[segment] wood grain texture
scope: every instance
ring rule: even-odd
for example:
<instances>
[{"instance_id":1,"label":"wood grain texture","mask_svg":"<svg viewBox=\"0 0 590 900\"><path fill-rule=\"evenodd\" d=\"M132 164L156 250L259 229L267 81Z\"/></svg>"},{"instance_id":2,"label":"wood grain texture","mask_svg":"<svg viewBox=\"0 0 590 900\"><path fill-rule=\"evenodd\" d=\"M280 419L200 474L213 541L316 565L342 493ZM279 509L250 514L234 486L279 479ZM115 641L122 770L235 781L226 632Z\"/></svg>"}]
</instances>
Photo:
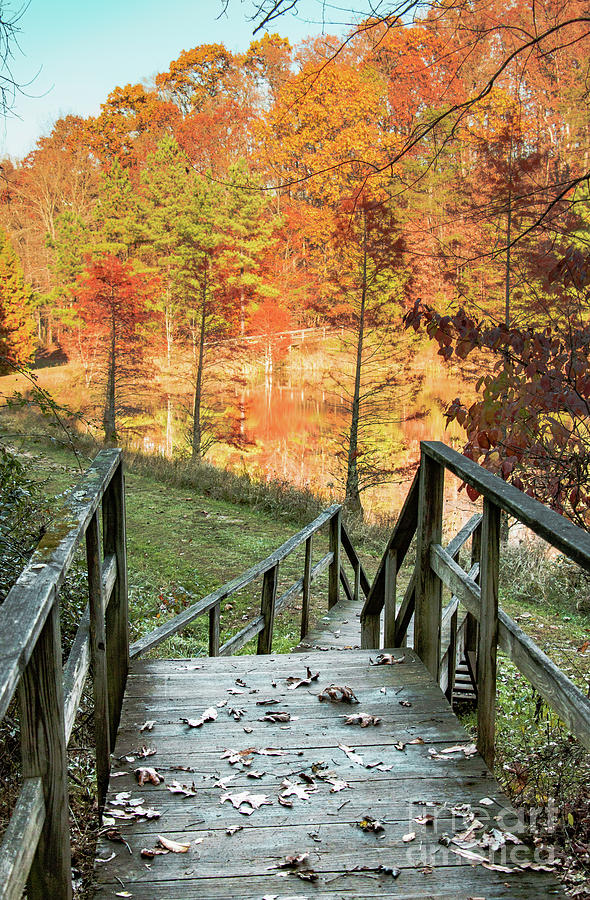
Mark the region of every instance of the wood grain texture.
<instances>
[{"instance_id":1,"label":"wood grain texture","mask_svg":"<svg viewBox=\"0 0 590 900\"><path fill-rule=\"evenodd\" d=\"M519 819L480 757L438 752L469 740L438 687L411 649L389 651L400 663L371 666L371 652L359 651L187 660L149 660L132 662L115 756L117 761L109 797L126 790L161 816L118 825L130 847L101 838L96 856L107 861L96 865L98 899L126 891L145 900L197 898L331 898L451 898L484 897L488 900L553 897L560 892L551 874L525 872L513 877L469 865L437 843L441 833L459 829L451 809L465 802L495 826L520 833ZM148 741L157 753L148 760L165 779L161 784L139 787L134 774L138 750L147 738L139 729L146 717L155 722ZM279 866L286 856L307 851L318 880L311 886ZM317 694L329 683L350 685L360 701L359 706L319 702ZM141 860L140 849L155 846L158 834L190 844L188 852ZM248 816L240 814L222 795L245 792L264 795L269 801ZM345 715L359 710L382 716L382 724L364 729L345 724ZM277 802L286 779L309 792L307 799L293 796L290 809ZM231 766L224 752L274 749L271 755L252 753L250 767ZM194 729L181 722L212 705L218 709L217 719ZM354 870L357 865L400 867L399 878ZM383 822L383 833L364 833L357 824L369 814ZM195 796L172 795L166 787L173 779L189 786ZM307 666L319 679L292 689L287 678L305 676ZM292 717L287 723L263 721L265 714L283 710ZM415 822L426 811L434 813L432 826ZM352 747L364 764L350 758L341 746ZM327 777L347 782L337 793ZM491 810L479 803L482 797L495 798ZM409 845L402 837L413 830L417 836ZM242 710L237 721L230 707ZM428 752L437 747L438 759Z\"/></svg>"},{"instance_id":2,"label":"wood grain texture","mask_svg":"<svg viewBox=\"0 0 590 900\"><path fill-rule=\"evenodd\" d=\"M26 779L14 809L0 848L0 900L21 900L37 844L42 831L45 814L45 809L42 780L38 777Z\"/></svg>"},{"instance_id":3,"label":"wood grain texture","mask_svg":"<svg viewBox=\"0 0 590 900\"><path fill-rule=\"evenodd\" d=\"M415 583L414 646L418 654L434 678L438 679L440 663L441 647L442 584L439 577L430 565L430 547L432 543L440 544L442 533L443 498L444 490L444 467L427 456L422 456L420 471Z\"/></svg>"}]
</instances>

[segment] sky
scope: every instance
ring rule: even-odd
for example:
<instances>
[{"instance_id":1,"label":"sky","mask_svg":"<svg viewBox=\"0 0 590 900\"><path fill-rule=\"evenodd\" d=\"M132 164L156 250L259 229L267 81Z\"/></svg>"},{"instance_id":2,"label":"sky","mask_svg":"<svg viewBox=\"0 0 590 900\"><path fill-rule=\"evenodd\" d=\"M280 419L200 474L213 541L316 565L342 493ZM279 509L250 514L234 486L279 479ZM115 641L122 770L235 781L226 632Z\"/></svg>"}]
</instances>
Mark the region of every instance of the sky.
<instances>
[{"instance_id":1,"label":"sky","mask_svg":"<svg viewBox=\"0 0 590 900\"><path fill-rule=\"evenodd\" d=\"M230 0L227 13L222 15L222 0L69 0L30 0L25 7L17 0L0 0L0 12L5 20L20 11L18 46L13 46L10 67L15 80L23 87L16 97L13 111L0 125L0 157L22 158L33 148L38 137L49 133L55 120L68 114L95 115L113 87L141 82L168 68L181 51L205 43L223 42L231 51L242 51L250 44L254 25L248 18L252 10L252 0ZM300 0L297 16L286 14L271 24L269 30L287 36L293 44L312 33L322 32L322 0Z\"/></svg>"}]
</instances>

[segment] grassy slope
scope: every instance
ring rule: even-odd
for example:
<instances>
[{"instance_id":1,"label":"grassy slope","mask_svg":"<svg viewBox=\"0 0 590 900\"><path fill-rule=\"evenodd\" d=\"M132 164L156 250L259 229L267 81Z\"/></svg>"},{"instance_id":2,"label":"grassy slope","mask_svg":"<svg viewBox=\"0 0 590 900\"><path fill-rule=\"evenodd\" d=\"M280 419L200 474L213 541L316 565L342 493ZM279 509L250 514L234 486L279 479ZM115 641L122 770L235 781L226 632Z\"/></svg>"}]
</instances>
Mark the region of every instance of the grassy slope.
<instances>
[{"instance_id":1,"label":"grassy slope","mask_svg":"<svg viewBox=\"0 0 590 900\"><path fill-rule=\"evenodd\" d=\"M128 558L132 639L144 633L262 559L299 529L300 525L254 508L208 497L186 487L175 487L147 475L126 471ZM82 475L73 453L40 438L23 437L12 441L12 445L25 455L48 496L57 494L74 484ZM256 582L226 602L222 610L222 641L259 610L260 582ZM204 617L183 633L157 649L158 656L206 653L207 621ZM299 610L296 604L278 618L274 649L278 652L286 652L299 641ZM303 571L303 552L302 548L287 559L280 570L279 592L301 576ZM314 613L319 615L326 600L324 575L315 593ZM318 535L314 548L314 559L319 559L328 549L327 533ZM84 469L89 461L81 458L80 463ZM255 649L254 641L247 649L252 653Z\"/></svg>"}]
</instances>

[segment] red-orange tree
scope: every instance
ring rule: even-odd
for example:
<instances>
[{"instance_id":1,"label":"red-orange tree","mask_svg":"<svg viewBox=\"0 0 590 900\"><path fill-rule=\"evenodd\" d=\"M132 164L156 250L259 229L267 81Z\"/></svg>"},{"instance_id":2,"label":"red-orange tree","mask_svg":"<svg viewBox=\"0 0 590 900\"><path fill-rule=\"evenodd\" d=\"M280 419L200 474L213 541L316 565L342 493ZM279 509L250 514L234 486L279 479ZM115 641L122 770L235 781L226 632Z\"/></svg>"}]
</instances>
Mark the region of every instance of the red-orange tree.
<instances>
[{"instance_id":1,"label":"red-orange tree","mask_svg":"<svg viewBox=\"0 0 590 900\"><path fill-rule=\"evenodd\" d=\"M99 345L102 364L102 386L104 393L102 412L102 423L105 441L113 444L117 439L117 419L120 412L125 388L131 377L137 377L142 367L144 346L140 328L147 316L145 303L149 285L143 276L134 274L130 263L125 263L110 254L97 259L88 260L85 271L80 278L77 294L79 312L86 325L87 332L94 335Z\"/></svg>"}]
</instances>

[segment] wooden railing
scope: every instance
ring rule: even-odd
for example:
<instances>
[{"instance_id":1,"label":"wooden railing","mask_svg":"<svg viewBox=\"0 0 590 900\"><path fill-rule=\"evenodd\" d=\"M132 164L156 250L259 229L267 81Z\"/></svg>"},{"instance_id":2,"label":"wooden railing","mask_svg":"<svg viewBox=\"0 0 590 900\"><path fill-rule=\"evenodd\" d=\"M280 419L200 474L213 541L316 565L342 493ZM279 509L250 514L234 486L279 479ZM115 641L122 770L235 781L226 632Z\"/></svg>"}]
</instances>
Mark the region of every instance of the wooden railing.
<instances>
[{"instance_id":1,"label":"wooden railing","mask_svg":"<svg viewBox=\"0 0 590 900\"><path fill-rule=\"evenodd\" d=\"M134 642L130 648L130 657L135 658L164 642L201 616L209 615L209 656L221 656L234 654L257 636L257 654L269 654L272 650L274 623L276 614L298 596L302 595L300 635L303 640L308 631L310 612L310 590L313 582L328 568L328 608L332 608L339 600L341 585L348 598L360 600L361 594L368 595L369 581L341 519L341 506L336 504L331 506L267 557L240 575L190 606L173 618ZM236 593L262 577L260 613L220 646L221 613L223 604ZM277 591L280 564L304 543L305 556L302 576L279 595ZM329 551L313 564L314 535L324 527L329 528ZM354 586L351 585L342 563L343 552L347 556L354 574Z\"/></svg>"},{"instance_id":2,"label":"wooden railing","mask_svg":"<svg viewBox=\"0 0 590 900\"><path fill-rule=\"evenodd\" d=\"M23 784L0 848L0 899L19 900L26 885L28 899L55 898L66 900L72 896L68 791L67 748L90 664L93 671L98 802L105 800L111 752L117 730L128 667L128 627L125 538L124 488L120 450L101 451L81 482L74 489L0 609L0 721L18 691ZM78 545L85 536L89 603L77 631L65 668L62 661L59 592ZM102 500L102 551L99 507Z\"/></svg>"},{"instance_id":3,"label":"wooden railing","mask_svg":"<svg viewBox=\"0 0 590 900\"><path fill-rule=\"evenodd\" d=\"M385 609L385 646L403 646L413 616L413 646L431 673L451 691L460 643L475 674L478 706L478 749L491 767L494 756L496 676L496 657L498 644L586 748L590 749L590 701L499 606L500 516L503 510L590 572L590 535L558 514L440 442L422 442L419 468L361 614L362 647L379 647L379 619ZM472 517L445 549L441 546L445 468L483 494L483 515ZM396 575L416 533L416 560L413 574L398 610L396 606ZM457 561L458 551L471 537L471 556L469 572L461 568ZM450 605L443 612L442 601L443 584L453 593ZM458 621L460 606L466 610Z\"/></svg>"}]
</instances>

